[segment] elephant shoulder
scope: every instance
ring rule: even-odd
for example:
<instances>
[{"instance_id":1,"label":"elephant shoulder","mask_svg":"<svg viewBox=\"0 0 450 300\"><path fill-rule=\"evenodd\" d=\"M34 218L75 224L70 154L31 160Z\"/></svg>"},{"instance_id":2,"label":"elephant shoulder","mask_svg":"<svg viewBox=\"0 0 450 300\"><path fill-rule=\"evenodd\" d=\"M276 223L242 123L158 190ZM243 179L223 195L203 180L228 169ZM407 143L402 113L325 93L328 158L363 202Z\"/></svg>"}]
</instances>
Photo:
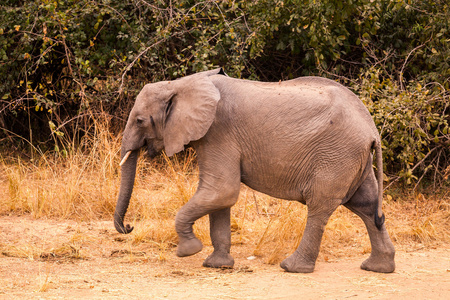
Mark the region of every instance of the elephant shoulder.
<instances>
[{"instance_id":1,"label":"elephant shoulder","mask_svg":"<svg viewBox=\"0 0 450 300\"><path fill-rule=\"evenodd\" d=\"M298 84L299 88L304 88L317 89L325 92L331 97L336 100L344 103L347 105L352 104L358 107L362 107L364 106L362 102L357 95L348 88L341 84L337 82L327 78L312 76L302 77L292 80L294 84Z\"/></svg>"}]
</instances>

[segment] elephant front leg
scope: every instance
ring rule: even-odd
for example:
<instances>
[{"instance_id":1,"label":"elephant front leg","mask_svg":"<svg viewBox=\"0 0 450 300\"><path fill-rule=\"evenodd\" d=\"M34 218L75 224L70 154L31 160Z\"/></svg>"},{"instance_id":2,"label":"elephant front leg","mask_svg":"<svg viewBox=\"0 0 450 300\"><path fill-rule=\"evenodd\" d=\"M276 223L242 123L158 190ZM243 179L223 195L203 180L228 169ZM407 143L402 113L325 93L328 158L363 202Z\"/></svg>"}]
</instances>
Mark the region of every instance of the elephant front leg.
<instances>
[{"instance_id":1,"label":"elephant front leg","mask_svg":"<svg viewBox=\"0 0 450 300\"><path fill-rule=\"evenodd\" d=\"M203 264L204 267L221 268L232 268L234 265L234 258L230 255L231 241L230 216L231 208L225 208L215 212L209 214L210 228L210 234L212 243L214 250L212 254L207 257Z\"/></svg>"},{"instance_id":2,"label":"elephant front leg","mask_svg":"<svg viewBox=\"0 0 450 300\"><path fill-rule=\"evenodd\" d=\"M202 244L195 235L192 227L195 221L206 214L210 214L211 233L211 237L215 250L212 256L206 266L215 267L219 265L231 267L233 264L232 258L229 254L231 242L230 221L230 207L236 203L239 192L239 183L230 188L225 189L221 192L211 192L211 190L205 189L197 190L196 194L181 208L176 217L175 224L176 230L179 237L179 242L177 250L177 255L181 257L192 255L202 250Z\"/></svg>"},{"instance_id":3,"label":"elephant front leg","mask_svg":"<svg viewBox=\"0 0 450 300\"><path fill-rule=\"evenodd\" d=\"M176 217L176 230L179 237L179 242L177 252L177 256L185 256L192 255L198 252L202 249L202 244L195 236L192 229L194 222L199 218L207 214L210 214L211 233L211 237L214 248L214 253L206 260L204 265L211 267L233 266L233 258L229 255L231 242L230 221L230 209L237 201L240 189L240 174L239 153L234 153L228 152L223 156L223 148L217 149L212 149L208 146L208 151L199 143L196 148L199 164L199 186L194 196L181 208Z\"/></svg>"},{"instance_id":4,"label":"elephant front leg","mask_svg":"<svg viewBox=\"0 0 450 300\"><path fill-rule=\"evenodd\" d=\"M189 256L197 253L201 251L203 247L201 241L194 235L192 227L195 221L203 215L199 214L193 206L189 202L184 206L183 206L177 214L175 221L175 227L179 238L177 250L177 256L182 257Z\"/></svg>"}]
</instances>

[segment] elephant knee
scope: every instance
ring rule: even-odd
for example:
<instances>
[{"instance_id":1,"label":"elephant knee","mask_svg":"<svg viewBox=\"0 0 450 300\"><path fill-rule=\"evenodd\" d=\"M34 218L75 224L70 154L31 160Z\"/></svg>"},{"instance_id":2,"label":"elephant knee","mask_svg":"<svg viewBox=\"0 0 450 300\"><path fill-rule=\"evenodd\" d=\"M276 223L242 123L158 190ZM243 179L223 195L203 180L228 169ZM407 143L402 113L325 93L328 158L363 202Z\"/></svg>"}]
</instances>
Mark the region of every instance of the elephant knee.
<instances>
[{"instance_id":1,"label":"elephant knee","mask_svg":"<svg viewBox=\"0 0 450 300\"><path fill-rule=\"evenodd\" d=\"M193 225L195 220L190 220L190 219L183 210L182 208L177 214L175 220L175 226L176 232L180 235L188 235L193 233L192 227Z\"/></svg>"}]
</instances>

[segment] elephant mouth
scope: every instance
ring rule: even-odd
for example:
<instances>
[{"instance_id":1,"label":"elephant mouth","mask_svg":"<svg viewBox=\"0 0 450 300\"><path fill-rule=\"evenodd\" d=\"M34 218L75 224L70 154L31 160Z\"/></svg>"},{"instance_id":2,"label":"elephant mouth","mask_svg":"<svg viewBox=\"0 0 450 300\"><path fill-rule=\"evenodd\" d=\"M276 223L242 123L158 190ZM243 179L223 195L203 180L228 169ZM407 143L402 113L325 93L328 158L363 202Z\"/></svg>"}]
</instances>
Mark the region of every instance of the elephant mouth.
<instances>
[{"instance_id":1,"label":"elephant mouth","mask_svg":"<svg viewBox=\"0 0 450 300\"><path fill-rule=\"evenodd\" d=\"M145 145L143 146L147 148L147 155L152 159L156 157L158 153L155 149L153 145L153 143L152 143L147 140L145 140Z\"/></svg>"},{"instance_id":2,"label":"elephant mouth","mask_svg":"<svg viewBox=\"0 0 450 300\"><path fill-rule=\"evenodd\" d=\"M139 148L147 148L147 155L152 159L156 157L158 153L158 152L154 147L153 143L150 142L146 140L144 140L144 145L141 147ZM119 165L122 166L127 160L133 150L130 150L126 151Z\"/></svg>"}]
</instances>

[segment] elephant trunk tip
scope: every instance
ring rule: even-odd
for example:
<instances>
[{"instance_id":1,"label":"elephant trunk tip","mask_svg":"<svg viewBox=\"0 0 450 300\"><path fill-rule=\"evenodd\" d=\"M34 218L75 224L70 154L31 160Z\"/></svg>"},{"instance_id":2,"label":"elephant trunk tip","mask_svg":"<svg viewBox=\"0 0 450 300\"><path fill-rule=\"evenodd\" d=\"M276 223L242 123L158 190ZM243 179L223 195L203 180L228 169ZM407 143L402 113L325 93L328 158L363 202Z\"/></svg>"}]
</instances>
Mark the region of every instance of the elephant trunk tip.
<instances>
[{"instance_id":1,"label":"elephant trunk tip","mask_svg":"<svg viewBox=\"0 0 450 300\"><path fill-rule=\"evenodd\" d=\"M116 229L119 233L126 234L128 234L132 232L134 228L128 224L125 227L122 220L122 218L115 216L114 221L114 225Z\"/></svg>"},{"instance_id":2,"label":"elephant trunk tip","mask_svg":"<svg viewBox=\"0 0 450 300\"><path fill-rule=\"evenodd\" d=\"M115 227L118 232L124 234L128 234L132 232L134 228L135 227L131 227L128 223L125 227L123 224L117 224L115 221Z\"/></svg>"}]
</instances>

